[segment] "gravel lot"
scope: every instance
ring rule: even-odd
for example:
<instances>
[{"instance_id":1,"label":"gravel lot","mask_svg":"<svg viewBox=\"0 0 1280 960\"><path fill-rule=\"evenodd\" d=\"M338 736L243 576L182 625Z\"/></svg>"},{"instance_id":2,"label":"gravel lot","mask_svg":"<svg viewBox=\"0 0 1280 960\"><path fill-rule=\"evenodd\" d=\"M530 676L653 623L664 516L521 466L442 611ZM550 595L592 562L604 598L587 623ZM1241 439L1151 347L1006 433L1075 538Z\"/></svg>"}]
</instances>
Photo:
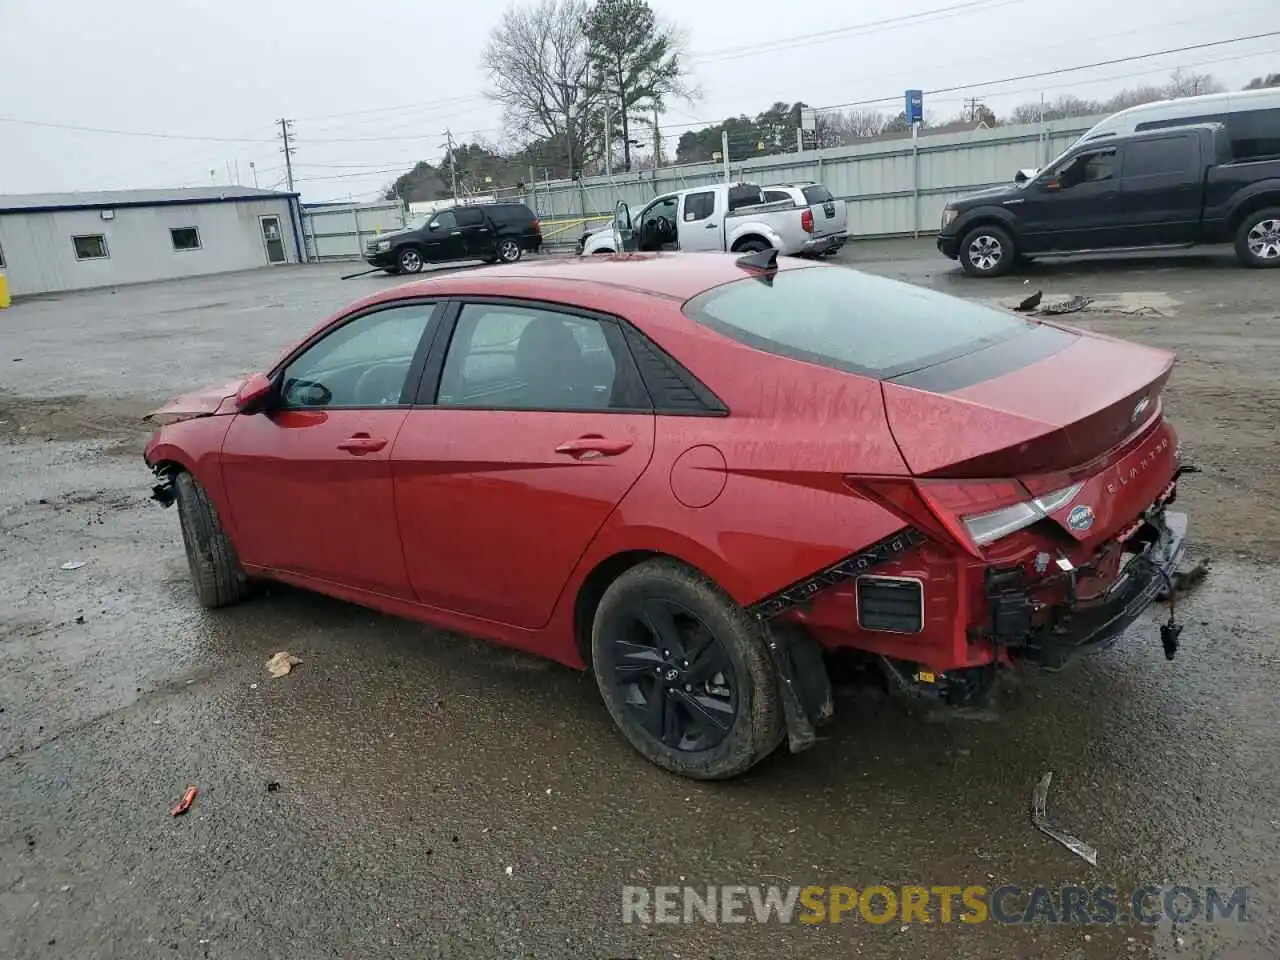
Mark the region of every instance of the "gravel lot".
<instances>
[{"instance_id":1,"label":"gravel lot","mask_svg":"<svg viewBox=\"0 0 1280 960\"><path fill-rule=\"evenodd\" d=\"M300 267L21 301L0 318L0 957L688 957L1114 958L1127 956L1265 958L1280 956L1280 709L1270 679L1279 663L1280 544L1276 274L1243 271L1219 254L1036 265L1026 275L983 283L966 279L924 241L853 245L841 257L850 265L979 299L1094 297L1071 322L1179 352L1167 402L1191 461L1202 468L1181 493L1197 550L1214 558L1211 577L1186 600L1183 653L1167 664L1152 619L1135 626L1123 643L1059 676L1024 678L1002 693L993 723L913 714L859 692L843 699L828 741L800 757L777 756L738 782L705 786L669 778L631 753L611 726L589 678L470 640L286 588L214 615L192 599L175 516L150 502L138 417L176 392L258 368L334 309L400 278L340 278L352 265ZM621 885L728 884L1112 885L1124 891L1147 883L1249 888L1249 922L1100 926L846 923L813 927L622 924ZM1095 869L1033 829L1027 812L1032 785L1051 769L1050 815L1100 849ZM281 648L304 659L292 676L269 680L262 663ZM168 810L189 782L201 789L190 814L175 820Z\"/></svg>"}]
</instances>

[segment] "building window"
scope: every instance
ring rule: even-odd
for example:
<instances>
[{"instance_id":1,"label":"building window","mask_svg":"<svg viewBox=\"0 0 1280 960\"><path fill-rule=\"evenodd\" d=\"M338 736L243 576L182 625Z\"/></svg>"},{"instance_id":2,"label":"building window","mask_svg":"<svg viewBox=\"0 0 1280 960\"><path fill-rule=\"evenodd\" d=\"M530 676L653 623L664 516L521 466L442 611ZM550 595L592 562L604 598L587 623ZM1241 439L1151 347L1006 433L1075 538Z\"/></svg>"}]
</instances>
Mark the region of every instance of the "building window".
<instances>
[{"instance_id":1,"label":"building window","mask_svg":"<svg viewBox=\"0 0 1280 960\"><path fill-rule=\"evenodd\" d=\"M170 228L172 245L175 251L196 250L201 248L200 236L197 227Z\"/></svg>"},{"instance_id":2,"label":"building window","mask_svg":"<svg viewBox=\"0 0 1280 960\"><path fill-rule=\"evenodd\" d=\"M109 256L104 235L84 235L82 236L73 236L72 238L77 260L101 259Z\"/></svg>"}]
</instances>

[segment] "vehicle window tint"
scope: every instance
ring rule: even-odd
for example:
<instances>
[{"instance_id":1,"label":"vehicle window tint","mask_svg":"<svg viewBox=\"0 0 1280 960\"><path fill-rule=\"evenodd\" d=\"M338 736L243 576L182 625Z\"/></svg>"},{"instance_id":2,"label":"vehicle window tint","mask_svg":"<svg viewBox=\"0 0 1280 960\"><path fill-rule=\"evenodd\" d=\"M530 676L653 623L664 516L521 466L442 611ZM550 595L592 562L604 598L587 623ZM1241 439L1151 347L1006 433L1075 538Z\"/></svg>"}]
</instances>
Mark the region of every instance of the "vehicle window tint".
<instances>
[{"instance_id":1,"label":"vehicle window tint","mask_svg":"<svg viewBox=\"0 0 1280 960\"><path fill-rule=\"evenodd\" d=\"M455 229L457 225L457 219L454 212L450 211L446 211L436 215L431 221L437 230L445 231Z\"/></svg>"},{"instance_id":2,"label":"vehicle window tint","mask_svg":"<svg viewBox=\"0 0 1280 960\"><path fill-rule=\"evenodd\" d=\"M1106 181L1114 178L1116 171L1116 149L1111 148L1103 150L1093 151L1079 154L1062 165L1057 174L1057 178L1064 189L1087 183Z\"/></svg>"},{"instance_id":3,"label":"vehicle window tint","mask_svg":"<svg viewBox=\"0 0 1280 960\"><path fill-rule=\"evenodd\" d=\"M1198 146L1195 137L1179 136L1146 141L1134 141L1125 145L1123 156L1123 174L1125 179L1179 173L1189 173L1195 169L1198 161Z\"/></svg>"},{"instance_id":4,"label":"vehicle window tint","mask_svg":"<svg viewBox=\"0 0 1280 960\"><path fill-rule=\"evenodd\" d=\"M1280 155L1280 108L1275 109L1242 111L1228 115L1226 125L1232 145L1233 156L1238 159L1251 159Z\"/></svg>"},{"instance_id":5,"label":"vehicle window tint","mask_svg":"<svg viewBox=\"0 0 1280 960\"><path fill-rule=\"evenodd\" d=\"M822 204L834 200L834 197L825 186L821 185L805 186L802 191L806 201L809 205Z\"/></svg>"},{"instance_id":6,"label":"vehicle window tint","mask_svg":"<svg viewBox=\"0 0 1280 960\"><path fill-rule=\"evenodd\" d=\"M764 202L768 203L782 201L788 201L792 200L790 194L785 191L777 190L766 190L764 193Z\"/></svg>"},{"instance_id":7,"label":"vehicle window tint","mask_svg":"<svg viewBox=\"0 0 1280 960\"><path fill-rule=\"evenodd\" d=\"M325 336L296 357L285 369L282 384L282 400L287 407L365 407L400 403L406 378L421 340L432 320L434 304L415 303L384 309L352 320Z\"/></svg>"},{"instance_id":8,"label":"vehicle window tint","mask_svg":"<svg viewBox=\"0 0 1280 960\"><path fill-rule=\"evenodd\" d=\"M713 192L708 191L686 195L684 219L687 223L706 219L711 216L714 211L715 196Z\"/></svg>"},{"instance_id":9,"label":"vehicle window tint","mask_svg":"<svg viewBox=\"0 0 1280 960\"><path fill-rule=\"evenodd\" d=\"M481 210L473 208L462 208L455 212L456 219L458 226L466 227L469 226L478 226L484 224L485 220L484 214Z\"/></svg>"},{"instance_id":10,"label":"vehicle window tint","mask_svg":"<svg viewBox=\"0 0 1280 960\"><path fill-rule=\"evenodd\" d=\"M462 406L498 409L589 410L635 407L629 377L620 377L615 349L626 350L616 327L610 335L601 321L542 309L502 304L467 304L462 310L445 359L437 403L442 406Z\"/></svg>"},{"instance_id":11,"label":"vehicle window tint","mask_svg":"<svg viewBox=\"0 0 1280 960\"><path fill-rule=\"evenodd\" d=\"M778 271L769 285L754 279L737 280L698 295L684 305L685 315L733 339L763 351L832 368L887 379L1026 332L1034 325L1009 313L913 285L844 268L822 266Z\"/></svg>"}]
</instances>

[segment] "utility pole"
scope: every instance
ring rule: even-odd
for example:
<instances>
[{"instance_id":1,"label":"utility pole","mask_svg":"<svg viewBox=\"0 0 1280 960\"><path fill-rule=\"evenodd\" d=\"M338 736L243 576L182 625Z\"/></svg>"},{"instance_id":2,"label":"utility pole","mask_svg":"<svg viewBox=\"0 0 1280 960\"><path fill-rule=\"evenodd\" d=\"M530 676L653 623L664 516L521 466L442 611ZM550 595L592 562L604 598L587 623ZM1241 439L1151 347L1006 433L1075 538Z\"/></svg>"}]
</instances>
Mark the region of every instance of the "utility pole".
<instances>
[{"instance_id":1,"label":"utility pole","mask_svg":"<svg viewBox=\"0 0 1280 960\"><path fill-rule=\"evenodd\" d=\"M611 135L611 120L609 110L609 99L606 95L603 100L604 120L604 134L605 166L606 176L611 179L612 175L611 156L612 152Z\"/></svg>"},{"instance_id":2,"label":"utility pole","mask_svg":"<svg viewBox=\"0 0 1280 960\"><path fill-rule=\"evenodd\" d=\"M255 162L253 161L249 161L249 165L252 175L255 189L259 188L258 175L257 177Z\"/></svg>"},{"instance_id":3,"label":"utility pole","mask_svg":"<svg viewBox=\"0 0 1280 960\"><path fill-rule=\"evenodd\" d=\"M655 104L654 111L654 166L655 170L661 167L662 155L662 143L659 125L659 111Z\"/></svg>"},{"instance_id":4,"label":"utility pole","mask_svg":"<svg viewBox=\"0 0 1280 960\"><path fill-rule=\"evenodd\" d=\"M722 158L724 169L724 183L730 182L731 172L730 168L729 145L729 137L726 130L722 130Z\"/></svg>"},{"instance_id":5,"label":"utility pole","mask_svg":"<svg viewBox=\"0 0 1280 960\"><path fill-rule=\"evenodd\" d=\"M286 185L288 192L294 192L294 184L291 161L294 148L290 141L290 130L294 121L282 117L279 121L281 132L281 137L283 144L283 151L285 159L286 177Z\"/></svg>"},{"instance_id":6,"label":"utility pole","mask_svg":"<svg viewBox=\"0 0 1280 960\"><path fill-rule=\"evenodd\" d=\"M967 106L969 122L973 122L975 120L977 108L979 103L979 98L971 97L964 100Z\"/></svg>"},{"instance_id":7,"label":"utility pole","mask_svg":"<svg viewBox=\"0 0 1280 960\"><path fill-rule=\"evenodd\" d=\"M451 134L451 130L447 128L445 132L447 140L446 143L448 160L451 174L453 200L457 204L458 196L457 174L455 161L454 145Z\"/></svg>"}]
</instances>

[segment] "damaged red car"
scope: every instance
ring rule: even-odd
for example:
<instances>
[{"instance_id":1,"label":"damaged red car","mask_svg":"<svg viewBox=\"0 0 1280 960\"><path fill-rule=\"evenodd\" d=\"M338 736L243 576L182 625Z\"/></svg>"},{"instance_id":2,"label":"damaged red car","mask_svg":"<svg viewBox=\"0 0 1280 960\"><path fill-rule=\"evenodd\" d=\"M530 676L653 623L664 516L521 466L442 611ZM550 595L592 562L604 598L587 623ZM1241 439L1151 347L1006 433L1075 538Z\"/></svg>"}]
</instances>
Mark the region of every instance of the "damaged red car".
<instances>
[{"instance_id":1,"label":"damaged red car","mask_svg":"<svg viewBox=\"0 0 1280 960\"><path fill-rule=\"evenodd\" d=\"M176 504L197 597L210 608L242 600L258 580L278 580L522 649L592 673L621 734L644 756L667 770L701 779L741 774L783 743L803 750L832 711L829 665L843 654L882 671L895 687L954 704L981 699L1002 667L1059 667L1077 654L1109 645L1167 588L1184 547L1186 517L1171 510L1183 464L1160 399L1175 356L833 265L780 261L770 252L577 258L466 271L385 289L325 321L263 374L179 399L153 415L161 425L145 449L158 501ZM1160 633L1171 658L1180 627L1170 618Z\"/></svg>"}]
</instances>

